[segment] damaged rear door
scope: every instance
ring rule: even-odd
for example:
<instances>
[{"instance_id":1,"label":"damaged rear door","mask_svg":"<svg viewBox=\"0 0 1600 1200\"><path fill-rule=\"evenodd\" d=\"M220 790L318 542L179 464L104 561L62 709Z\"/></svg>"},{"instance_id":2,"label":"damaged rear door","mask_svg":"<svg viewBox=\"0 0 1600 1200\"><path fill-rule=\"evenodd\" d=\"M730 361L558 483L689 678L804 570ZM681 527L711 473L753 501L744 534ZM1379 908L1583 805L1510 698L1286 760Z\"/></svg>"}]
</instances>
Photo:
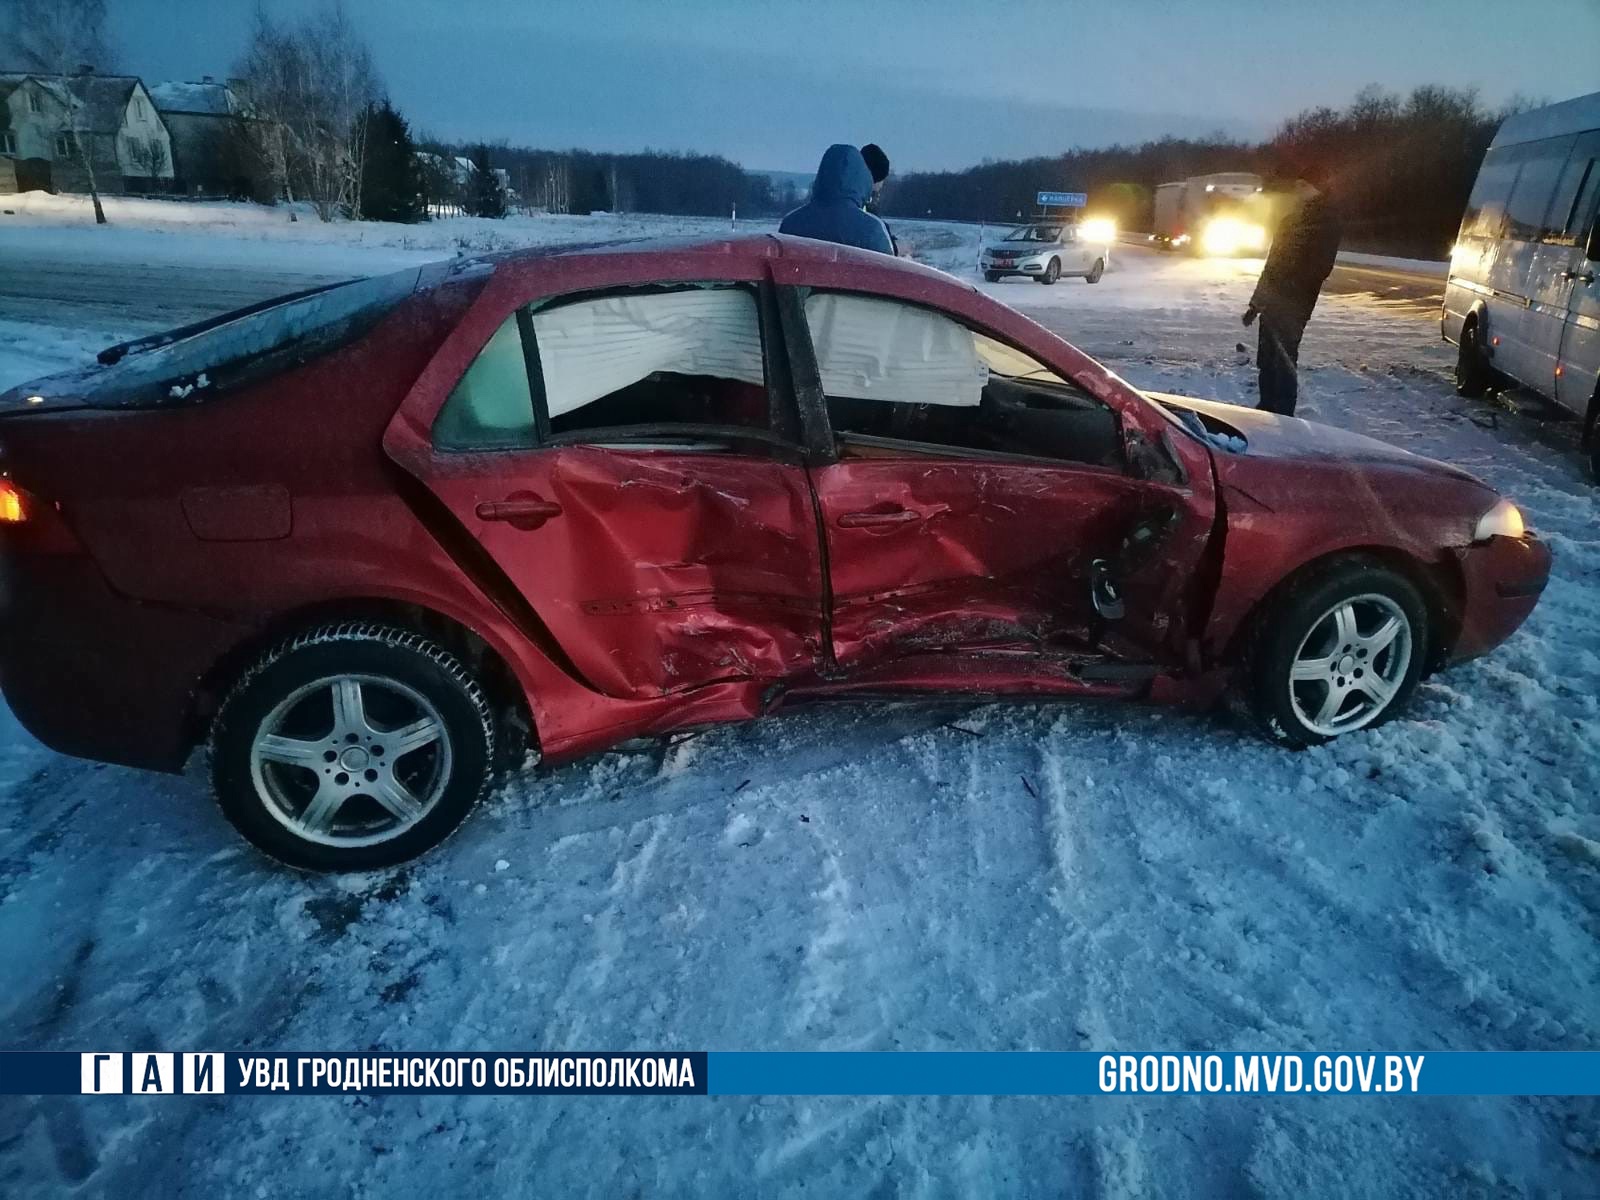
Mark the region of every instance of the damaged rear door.
<instances>
[{"instance_id":1,"label":"damaged rear door","mask_svg":"<svg viewBox=\"0 0 1600 1200\"><path fill-rule=\"evenodd\" d=\"M567 297L519 310L498 327L445 400L424 441L397 416L384 441L392 456L425 483L525 598L578 674L599 692L618 697L650 697L728 680L773 679L816 666L821 647L821 568L814 512L794 433L792 399L767 369L762 314L771 304L754 285L675 285Z\"/></svg>"}]
</instances>

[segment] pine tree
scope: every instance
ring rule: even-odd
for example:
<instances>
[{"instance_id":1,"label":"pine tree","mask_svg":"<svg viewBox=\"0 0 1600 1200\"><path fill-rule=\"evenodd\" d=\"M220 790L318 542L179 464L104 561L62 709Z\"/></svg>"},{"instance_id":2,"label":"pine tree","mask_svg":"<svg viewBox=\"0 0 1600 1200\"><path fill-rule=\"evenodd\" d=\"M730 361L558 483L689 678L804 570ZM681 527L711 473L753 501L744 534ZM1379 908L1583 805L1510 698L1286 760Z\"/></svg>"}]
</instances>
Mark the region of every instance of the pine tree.
<instances>
[{"instance_id":1,"label":"pine tree","mask_svg":"<svg viewBox=\"0 0 1600 1200\"><path fill-rule=\"evenodd\" d=\"M365 123L360 202L362 219L411 223L427 219L422 197L421 172L407 122L389 101L369 106L362 119Z\"/></svg>"},{"instance_id":2,"label":"pine tree","mask_svg":"<svg viewBox=\"0 0 1600 1200\"><path fill-rule=\"evenodd\" d=\"M499 179L491 167L488 147L480 144L472 150L471 159L474 169L470 185L467 207L470 215L497 219L506 216L506 198Z\"/></svg>"}]
</instances>

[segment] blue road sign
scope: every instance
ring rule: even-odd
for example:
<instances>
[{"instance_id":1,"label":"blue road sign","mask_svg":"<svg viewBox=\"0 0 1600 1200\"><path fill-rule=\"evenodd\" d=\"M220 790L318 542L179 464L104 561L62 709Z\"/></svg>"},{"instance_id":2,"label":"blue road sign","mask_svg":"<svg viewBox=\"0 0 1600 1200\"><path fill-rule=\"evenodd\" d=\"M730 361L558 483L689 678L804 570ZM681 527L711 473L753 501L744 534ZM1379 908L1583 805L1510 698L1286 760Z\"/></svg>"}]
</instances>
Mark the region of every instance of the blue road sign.
<instances>
[{"instance_id":1,"label":"blue road sign","mask_svg":"<svg viewBox=\"0 0 1600 1200\"><path fill-rule=\"evenodd\" d=\"M1036 203L1041 207L1084 207L1087 203L1087 193L1076 192L1038 191Z\"/></svg>"}]
</instances>

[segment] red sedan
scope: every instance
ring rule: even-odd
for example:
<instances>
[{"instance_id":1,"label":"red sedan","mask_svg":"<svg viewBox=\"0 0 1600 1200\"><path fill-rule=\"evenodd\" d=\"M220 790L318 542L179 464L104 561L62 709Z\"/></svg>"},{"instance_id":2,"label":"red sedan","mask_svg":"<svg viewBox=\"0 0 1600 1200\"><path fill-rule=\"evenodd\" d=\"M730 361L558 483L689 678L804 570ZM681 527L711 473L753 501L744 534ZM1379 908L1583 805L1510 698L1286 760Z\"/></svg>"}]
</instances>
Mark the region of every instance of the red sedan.
<instances>
[{"instance_id":1,"label":"red sedan","mask_svg":"<svg viewBox=\"0 0 1600 1200\"><path fill-rule=\"evenodd\" d=\"M15 714L44 743L68 754L171 771L208 743L220 806L246 837L276 858L309 869L365 869L414 857L456 829L499 768L531 746L550 761L595 752L629 737L757 716L799 699L945 693L1032 698L1101 696L1208 702L1235 684L1271 738L1301 747L1390 717L1429 670L1491 650L1530 614L1551 559L1511 504L1460 471L1346 432L1224 405L1142 393L1029 320L956 279L906 262L802 240L756 235L722 241L513 253L327 288L107 350L96 365L0 396L0 526L4 558L0 683Z\"/></svg>"}]
</instances>

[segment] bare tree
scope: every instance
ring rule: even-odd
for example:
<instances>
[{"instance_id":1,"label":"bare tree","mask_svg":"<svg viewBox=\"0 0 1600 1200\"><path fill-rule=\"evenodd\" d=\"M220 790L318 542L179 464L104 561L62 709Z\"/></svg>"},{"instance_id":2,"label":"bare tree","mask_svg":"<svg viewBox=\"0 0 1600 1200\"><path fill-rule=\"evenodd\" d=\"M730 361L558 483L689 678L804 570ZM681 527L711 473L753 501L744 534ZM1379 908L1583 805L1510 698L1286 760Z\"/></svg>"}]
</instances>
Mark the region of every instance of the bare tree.
<instances>
[{"instance_id":1,"label":"bare tree","mask_svg":"<svg viewBox=\"0 0 1600 1200\"><path fill-rule=\"evenodd\" d=\"M168 168L169 160L166 145L157 138L131 139L128 147L130 160L144 177L153 180L157 178Z\"/></svg>"},{"instance_id":2,"label":"bare tree","mask_svg":"<svg viewBox=\"0 0 1600 1200\"><path fill-rule=\"evenodd\" d=\"M95 178L91 135L82 125L93 68L107 66L109 57L105 33L105 0L0 0L0 13L6 14L22 64L38 75L53 79L63 108L58 136L70 145L87 177L96 223L107 223Z\"/></svg>"},{"instance_id":3,"label":"bare tree","mask_svg":"<svg viewBox=\"0 0 1600 1200\"><path fill-rule=\"evenodd\" d=\"M381 86L369 51L341 5L336 3L296 24L279 24L259 7L249 47L238 66L262 152L282 195L292 201L298 186L324 221L340 213L358 211L367 106L381 97Z\"/></svg>"}]
</instances>

